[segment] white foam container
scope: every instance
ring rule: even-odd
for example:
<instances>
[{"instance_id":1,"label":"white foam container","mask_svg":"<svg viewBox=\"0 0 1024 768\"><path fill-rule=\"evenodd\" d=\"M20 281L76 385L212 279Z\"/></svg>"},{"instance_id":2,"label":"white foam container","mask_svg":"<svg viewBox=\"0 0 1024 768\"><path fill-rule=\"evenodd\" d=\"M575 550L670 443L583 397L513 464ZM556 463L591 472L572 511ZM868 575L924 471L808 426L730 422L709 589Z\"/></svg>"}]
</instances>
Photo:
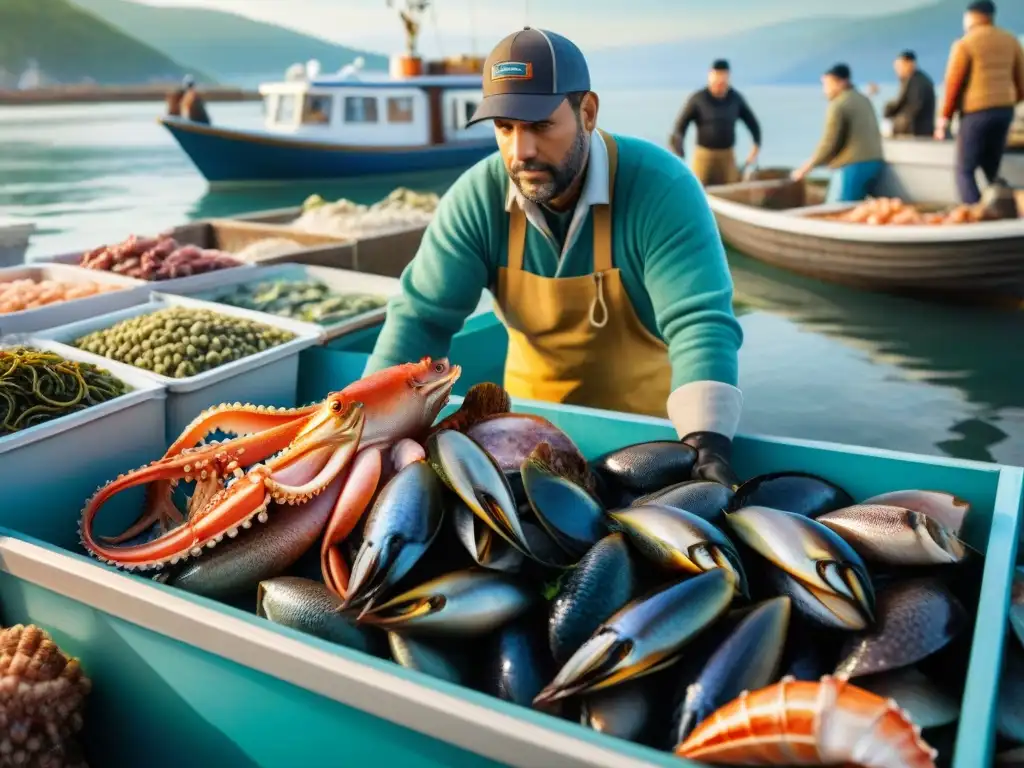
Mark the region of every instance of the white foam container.
<instances>
[{"instance_id":1,"label":"white foam container","mask_svg":"<svg viewBox=\"0 0 1024 768\"><path fill-rule=\"evenodd\" d=\"M224 294L239 286L277 280L291 280L298 281L315 280L325 284L336 294L373 294L388 299L401 293L401 282L395 278L335 268L291 263L258 267L252 273L233 275L216 289L211 290L189 289L176 289L172 291L161 291L157 294L168 293L180 295L190 295L195 298L219 304L216 297ZM308 324L320 331L325 342L356 330L384 322L387 304L380 308L349 317L330 325Z\"/></svg>"},{"instance_id":2,"label":"white foam container","mask_svg":"<svg viewBox=\"0 0 1024 768\"><path fill-rule=\"evenodd\" d=\"M30 279L36 282L48 280L79 284L91 282L101 284L122 286L120 290L48 305L39 308L0 314L0 336L13 333L27 333L55 327L90 317L119 310L146 302L150 291L149 284L145 281L113 273L87 269L82 267L58 263L35 262L29 265L0 268L0 283L17 280Z\"/></svg>"},{"instance_id":3,"label":"white foam container","mask_svg":"<svg viewBox=\"0 0 1024 768\"><path fill-rule=\"evenodd\" d=\"M153 291L166 291L171 288L176 291L180 288L201 290L216 287L222 283L226 276L236 273L240 270L252 270L256 263L242 262L239 266L226 268L187 277L158 281L151 281L139 280ZM47 257L46 261L50 263L71 265L84 270L92 274L105 274L110 275L117 274L101 270L95 270L79 266L80 259L84 252L75 252Z\"/></svg>"},{"instance_id":4,"label":"white foam container","mask_svg":"<svg viewBox=\"0 0 1024 768\"><path fill-rule=\"evenodd\" d=\"M0 504L0 525L74 549L77 544L77 528L64 517L53 517L57 512L66 508L69 499L87 499L95 490L95 477L114 477L162 455L166 448L166 391L163 385L134 367L96 356L51 340L30 336L10 343L3 341L0 348L21 344L56 353L70 360L95 363L131 387L131 391L114 399L0 438L0 486L3 490L3 500Z\"/></svg>"},{"instance_id":5,"label":"white foam container","mask_svg":"<svg viewBox=\"0 0 1024 768\"><path fill-rule=\"evenodd\" d=\"M292 407L296 405L299 357L302 350L322 342L322 329L310 324L181 296L153 293L149 302L135 307L48 330L38 335L67 345L68 350L74 340L99 329L108 328L121 321L174 306L204 309L291 331L297 336L292 340L188 378L172 378L141 369L134 369L164 386L167 391L167 415L166 434L168 442L172 442L201 411L217 404L229 402L246 402L279 407ZM91 362L106 363L108 358L82 351Z\"/></svg>"}]
</instances>

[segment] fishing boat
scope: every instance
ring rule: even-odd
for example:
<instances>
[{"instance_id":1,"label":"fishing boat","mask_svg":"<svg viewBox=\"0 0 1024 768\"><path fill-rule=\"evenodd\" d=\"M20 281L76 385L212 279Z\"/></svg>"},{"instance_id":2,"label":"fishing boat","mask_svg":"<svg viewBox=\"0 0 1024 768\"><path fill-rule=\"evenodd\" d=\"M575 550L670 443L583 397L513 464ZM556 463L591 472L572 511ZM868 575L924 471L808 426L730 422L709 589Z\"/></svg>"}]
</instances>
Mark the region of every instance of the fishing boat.
<instances>
[{"instance_id":1,"label":"fishing boat","mask_svg":"<svg viewBox=\"0 0 1024 768\"><path fill-rule=\"evenodd\" d=\"M0 225L0 267L14 266L24 263L26 254L32 233L36 230L33 223Z\"/></svg>"},{"instance_id":2,"label":"fishing boat","mask_svg":"<svg viewBox=\"0 0 1024 768\"><path fill-rule=\"evenodd\" d=\"M904 199L923 199L953 202L959 200L956 185L956 140L938 141L930 137L900 137L883 138L883 157L887 165L887 185L894 188ZM1014 188L1024 188L1024 147L1019 143L1023 137L1010 136L1000 168L1000 175ZM979 183L982 177L978 171Z\"/></svg>"},{"instance_id":3,"label":"fishing boat","mask_svg":"<svg viewBox=\"0 0 1024 768\"><path fill-rule=\"evenodd\" d=\"M739 251L767 263L818 279L865 289L907 294L926 294L973 299L983 297L1019 301L1024 295L1024 218L943 226L927 225L895 225L875 226L823 218L854 207L853 203L825 203L825 187L804 181L771 179L708 187L707 195L724 241ZM882 183L876 190L877 196L895 196L912 203L916 201ZM943 202L924 199L938 208Z\"/></svg>"},{"instance_id":4,"label":"fishing boat","mask_svg":"<svg viewBox=\"0 0 1024 768\"><path fill-rule=\"evenodd\" d=\"M315 179L339 179L369 175L402 174L466 167L497 149L490 124L467 125L482 97L482 59L468 55L426 62L414 52L420 22L416 16L426 6L421 1L401 13L407 36L406 53L391 57L389 73L364 71L361 58L333 74L323 74L316 60L290 67L284 81L261 84L265 120L261 130L198 123L176 115L158 118L211 185Z\"/></svg>"}]
</instances>

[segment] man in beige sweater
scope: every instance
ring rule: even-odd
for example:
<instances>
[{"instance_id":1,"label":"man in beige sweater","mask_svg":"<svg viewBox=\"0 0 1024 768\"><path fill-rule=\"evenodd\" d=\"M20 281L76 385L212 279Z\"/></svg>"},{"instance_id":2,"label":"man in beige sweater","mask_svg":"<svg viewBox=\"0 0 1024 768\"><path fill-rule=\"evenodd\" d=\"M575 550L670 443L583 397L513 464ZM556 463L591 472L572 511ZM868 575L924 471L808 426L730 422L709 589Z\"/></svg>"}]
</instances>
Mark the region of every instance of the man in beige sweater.
<instances>
[{"instance_id":1,"label":"man in beige sweater","mask_svg":"<svg viewBox=\"0 0 1024 768\"><path fill-rule=\"evenodd\" d=\"M824 133L816 151L807 162L790 175L795 180L803 179L813 168L827 164L833 171L827 194L827 202L859 201L865 198L884 167L881 132L874 107L870 100L853 86L849 66L839 63L830 68L822 77L823 91L829 100Z\"/></svg>"},{"instance_id":2,"label":"man in beige sweater","mask_svg":"<svg viewBox=\"0 0 1024 768\"><path fill-rule=\"evenodd\" d=\"M945 140L949 123L955 111L961 112L957 142L956 182L962 203L972 204L980 201L980 192L976 179L976 172L979 167L990 184L997 178L1016 104L1024 100L1024 53L1015 34L994 25L995 5L989 0L970 3L964 15L964 36L953 43L947 66L942 110L935 132L936 139Z\"/></svg>"}]
</instances>

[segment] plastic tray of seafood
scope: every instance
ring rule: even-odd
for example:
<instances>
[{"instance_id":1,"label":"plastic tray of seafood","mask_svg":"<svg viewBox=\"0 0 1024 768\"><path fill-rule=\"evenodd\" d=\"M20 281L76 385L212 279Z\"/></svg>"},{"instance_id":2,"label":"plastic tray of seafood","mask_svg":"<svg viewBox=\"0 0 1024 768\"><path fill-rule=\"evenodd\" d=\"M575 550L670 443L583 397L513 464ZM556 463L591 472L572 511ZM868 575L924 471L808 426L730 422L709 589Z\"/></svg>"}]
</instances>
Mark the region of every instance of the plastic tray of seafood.
<instances>
[{"instance_id":1,"label":"plastic tray of seafood","mask_svg":"<svg viewBox=\"0 0 1024 768\"><path fill-rule=\"evenodd\" d=\"M281 264L262 267L243 275L226 276L224 282L215 290L172 290L167 293L191 295L199 299L272 314L320 326L324 340L330 340L367 326L383 322L388 299L402 291L398 279L346 270L297 264Z\"/></svg>"},{"instance_id":2,"label":"plastic tray of seafood","mask_svg":"<svg viewBox=\"0 0 1024 768\"><path fill-rule=\"evenodd\" d=\"M33 264L0 269L0 335L12 333L25 333L53 327L138 304L147 301L149 289L144 281L112 273L101 273L66 264L37 262Z\"/></svg>"},{"instance_id":3,"label":"plastic tray of seafood","mask_svg":"<svg viewBox=\"0 0 1024 768\"><path fill-rule=\"evenodd\" d=\"M89 494L97 487L92 477L119 471L137 455L150 455L164 446L165 422L165 388L135 368L110 361L98 363L89 355L50 340L28 337L23 346L0 344L0 485L3 489L3 501L0 505L0 525L66 545L77 543L76 533L50 513L61 508L69 495Z\"/></svg>"},{"instance_id":4,"label":"plastic tray of seafood","mask_svg":"<svg viewBox=\"0 0 1024 768\"><path fill-rule=\"evenodd\" d=\"M275 316L180 296L154 293L148 303L42 332L38 335L81 350L97 363L111 359L129 363L167 389L167 440L175 438L200 411L222 402L251 402L273 407L295 406L300 351L319 343L319 332L314 326Z\"/></svg>"},{"instance_id":5,"label":"plastic tray of seafood","mask_svg":"<svg viewBox=\"0 0 1024 768\"><path fill-rule=\"evenodd\" d=\"M857 763L887 753L890 765L989 765L1001 640L990 628L1005 609L1021 506L1022 469L810 442L738 437L734 446L735 487L692 479L696 458L664 420L526 402L510 405L501 388L484 385L441 410L458 370L430 360L378 373L315 405L267 418L250 407L221 408L193 426L189 438L228 424L249 436L178 456L191 438L171 448L158 475L148 470L89 480L103 488L86 503L80 526L88 553L135 574L127 577L76 554L25 541L0 541L0 603L30 606L17 619L46 624L110 688L137 690L129 710L112 701L93 703L94 722L109 765L129 765L139 757L122 733L147 732L147 756L177 760L173 734L144 727L171 700L201 714L199 760L221 765L241 753L267 767L318 761L346 734L346 757L355 764L637 766L727 763L800 748L808 764ZM154 523L200 466L212 472L185 508L195 524L122 546L100 538L99 515L154 479L144 510ZM145 656L145 667L112 664L104 637L74 630L97 615L116 624L121 651ZM221 470L252 462L258 463L220 495ZM422 433L439 412L442 419L421 445L402 436ZM74 529L82 499L68 499L67 525ZM118 510L131 520L144 502L139 498ZM280 727L302 738L280 741ZM57 594L36 602L37 588Z\"/></svg>"}]
</instances>

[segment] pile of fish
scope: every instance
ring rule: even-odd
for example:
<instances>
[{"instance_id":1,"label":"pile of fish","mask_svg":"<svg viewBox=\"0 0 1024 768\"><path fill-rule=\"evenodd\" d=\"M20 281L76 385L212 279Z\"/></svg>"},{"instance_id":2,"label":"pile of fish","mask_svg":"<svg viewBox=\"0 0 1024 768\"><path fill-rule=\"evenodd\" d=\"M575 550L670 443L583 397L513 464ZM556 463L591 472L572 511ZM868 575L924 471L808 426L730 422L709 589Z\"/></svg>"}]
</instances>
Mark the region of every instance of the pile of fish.
<instances>
[{"instance_id":1,"label":"pile of fish","mask_svg":"<svg viewBox=\"0 0 1024 768\"><path fill-rule=\"evenodd\" d=\"M974 205L962 204L941 210L927 211L916 205L897 198L880 197L868 199L843 212L831 214L822 214L820 218L842 222L875 225L958 225L999 219L1003 217L994 212L990 206L981 204Z\"/></svg>"},{"instance_id":2,"label":"pile of fish","mask_svg":"<svg viewBox=\"0 0 1024 768\"><path fill-rule=\"evenodd\" d=\"M948 493L908 489L860 500L828 479L797 471L760 475L734 488L692 478L697 453L677 440L630 445L588 461L569 435L541 417L501 409L484 415L472 410L489 384L472 388L460 410L437 424L422 442L423 456L395 463L342 553L351 575L346 590L323 584L315 545L286 572L263 573L229 595L216 585L239 584L237 574L301 540L301 520L284 512L159 580L251 608L266 619L558 717L569 718L591 729L710 764L800 764L926 767L948 758L958 718L983 559L958 538L970 505Z\"/></svg>"},{"instance_id":3,"label":"pile of fish","mask_svg":"<svg viewBox=\"0 0 1024 768\"><path fill-rule=\"evenodd\" d=\"M1009 632L1006 640L996 713L996 753L995 766L1024 766L1024 566L1018 566L1014 573L1009 612Z\"/></svg>"},{"instance_id":4,"label":"pile of fish","mask_svg":"<svg viewBox=\"0 0 1024 768\"><path fill-rule=\"evenodd\" d=\"M214 249L203 249L193 245L182 245L172 237L164 236L149 238L132 235L119 244L101 246L85 253L80 257L78 265L86 268L120 274L149 281L159 281L186 277L227 268L240 266L242 262L225 252Z\"/></svg>"}]
</instances>

